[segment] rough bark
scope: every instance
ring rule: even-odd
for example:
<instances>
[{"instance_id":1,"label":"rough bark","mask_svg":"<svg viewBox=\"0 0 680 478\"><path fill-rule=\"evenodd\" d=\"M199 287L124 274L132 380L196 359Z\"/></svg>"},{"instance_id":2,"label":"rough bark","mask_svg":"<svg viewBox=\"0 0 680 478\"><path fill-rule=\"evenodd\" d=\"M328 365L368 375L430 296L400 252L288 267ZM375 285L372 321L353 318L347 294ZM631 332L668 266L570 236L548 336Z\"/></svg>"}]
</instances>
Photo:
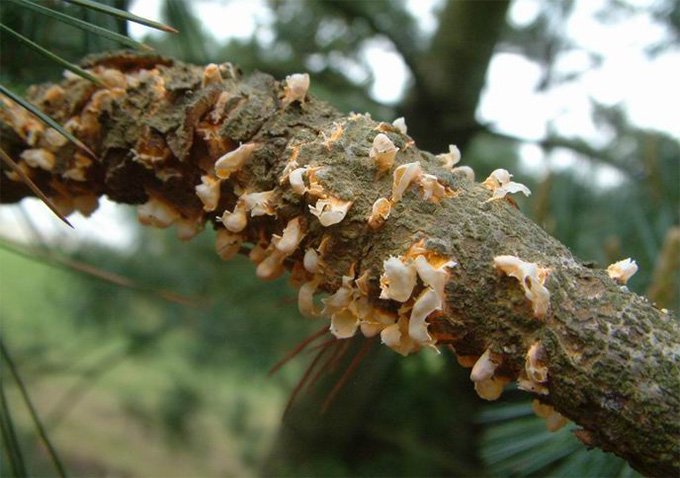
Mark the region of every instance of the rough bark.
<instances>
[{"instance_id":1,"label":"rough bark","mask_svg":"<svg viewBox=\"0 0 680 478\"><path fill-rule=\"evenodd\" d=\"M97 156L89 160L73 146L54 139L40 124L25 117L7 99L1 112L2 147L60 207L84 209L89 197L105 195L118 202L141 205L153 197L179 214L175 222L188 225L209 222L221 230L217 217L227 208L231 212L243 192L274 190L273 215L250 217L242 235L244 248L251 243L261 254L292 219L300 218L306 236L284 263L298 284L311 279L301 266L305 250L322 246L319 290L336 293L346 276L365 277L370 305L396 317L403 303L379 298L383 262L391 256L402 256L420 239L426 249L459 264L450 270L444 310L428 315L429 331L437 347L450 343L465 363L490 349L501 363L495 373L498 380L513 381L524 374L527 349L540 341L549 374L544 384L549 394L537 396L583 428L578 435L584 443L619 454L644 474L660 477L679 473L678 448L680 392L677 370L680 336L677 319L619 285L602 270L594 270L576 260L566 248L504 200L488 202L490 191L443 166L439 158L418 149L410 138L392 126L361 115L346 116L314 98L283 104L284 85L264 73L242 78L231 65L221 65L222 78L202 86L204 69L158 57L117 53L88 59L83 63L112 87L104 93L82 79L66 79L59 90L41 85L30 92L31 100L71 129ZM415 162L454 193L437 203L424 200L415 187L408 189L381 228L373 229L366 224L374 202L392 192L392 171L380 175L368 153L378 131L385 132L399 149L394 166ZM280 179L292 156L300 166L320 167L316 177L324 193L352 204L342 222L325 228L308 210L318 197L295 194L288 183ZM494 256L513 255L551 270L545 284L551 296L548 314L538 320L518 281L499 273L494 267ZM257 145L246 165L222 183L219 203L214 211L205 212L195 190L220 156L238 147L240 143ZM32 194L20 181L8 178L4 169L0 201L11 202ZM41 148L54 153L54 167L29 168L24 150Z\"/></svg>"}]
</instances>

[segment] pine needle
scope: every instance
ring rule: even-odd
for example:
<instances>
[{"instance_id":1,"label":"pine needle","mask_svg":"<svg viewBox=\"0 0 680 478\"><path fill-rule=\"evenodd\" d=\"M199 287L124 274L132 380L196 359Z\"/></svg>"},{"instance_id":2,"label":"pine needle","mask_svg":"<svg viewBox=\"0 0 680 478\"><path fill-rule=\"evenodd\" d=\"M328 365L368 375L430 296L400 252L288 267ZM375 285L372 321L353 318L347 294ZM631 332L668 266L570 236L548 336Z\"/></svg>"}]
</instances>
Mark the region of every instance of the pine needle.
<instances>
[{"instance_id":1,"label":"pine needle","mask_svg":"<svg viewBox=\"0 0 680 478\"><path fill-rule=\"evenodd\" d=\"M327 396L322 406L321 413L322 414L326 413L336 396L356 370L373 345L374 341L367 339L360 349L354 357L345 371L333 388Z\"/></svg>"},{"instance_id":2,"label":"pine needle","mask_svg":"<svg viewBox=\"0 0 680 478\"><path fill-rule=\"evenodd\" d=\"M125 11L100 3L89 0L63 0L66 2L88 8L126 20L147 26L170 33L178 33L178 30L170 26L144 18Z\"/></svg>"},{"instance_id":3,"label":"pine needle","mask_svg":"<svg viewBox=\"0 0 680 478\"><path fill-rule=\"evenodd\" d=\"M118 286L154 295L166 301L186 306L195 307L200 305L196 299L170 291L163 289L158 289L140 284L128 278L113 272L103 270L89 264L67 257L63 257L47 252L32 248L30 249L6 240L0 240L0 248L10 251L32 260L39 261L52 266L64 268L88 275L103 281L111 283Z\"/></svg>"},{"instance_id":4,"label":"pine needle","mask_svg":"<svg viewBox=\"0 0 680 478\"><path fill-rule=\"evenodd\" d=\"M0 352L8 366L13 378L17 385L39 436L45 446L56 469L58 474L62 478L66 478L66 474L64 466L60 459L56 450L51 442L41 421L31 401L26 388L10 355L1 338L0 339Z\"/></svg>"},{"instance_id":5,"label":"pine needle","mask_svg":"<svg viewBox=\"0 0 680 478\"><path fill-rule=\"evenodd\" d=\"M2 375L0 375L0 431L12 474L12 476L19 478L28 476L23 455L17 437L14 425L5 394L4 387L4 381Z\"/></svg>"},{"instance_id":6,"label":"pine needle","mask_svg":"<svg viewBox=\"0 0 680 478\"><path fill-rule=\"evenodd\" d=\"M35 12L55 19L66 24L108 39L128 46L132 48L143 50L154 50L150 47L142 43L136 41L128 37L87 22L57 11L32 2L28 0L7 0L20 6L31 10Z\"/></svg>"},{"instance_id":7,"label":"pine needle","mask_svg":"<svg viewBox=\"0 0 680 478\"><path fill-rule=\"evenodd\" d=\"M6 32L35 51L85 79L86 79L101 87L105 86L98 78L76 65L64 59L48 50L12 29L1 23L0 24L0 29Z\"/></svg>"},{"instance_id":8,"label":"pine needle","mask_svg":"<svg viewBox=\"0 0 680 478\"><path fill-rule=\"evenodd\" d=\"M19 177L44 204L58 217L67 225L72 228L74 227L59 210L49 197L47 197L43 191L39 188L11 158L1 147L0 150L0 157Z\"/></svg>"},{"instance_id":9,"label":"pine needle","mask_svg":"<svg viewBox=\"0 0 680 478\"><path fill-rule=\"evenodd\" d=\"M308 345L316 339L320 337L325 334L328 330L328 326L324 325L323 327L299 343L295 348L288 352L285 356L272 366L268 373L270 376L274 374L282 367L287 363L294 358Z\"/></svg>"}]
</instances>

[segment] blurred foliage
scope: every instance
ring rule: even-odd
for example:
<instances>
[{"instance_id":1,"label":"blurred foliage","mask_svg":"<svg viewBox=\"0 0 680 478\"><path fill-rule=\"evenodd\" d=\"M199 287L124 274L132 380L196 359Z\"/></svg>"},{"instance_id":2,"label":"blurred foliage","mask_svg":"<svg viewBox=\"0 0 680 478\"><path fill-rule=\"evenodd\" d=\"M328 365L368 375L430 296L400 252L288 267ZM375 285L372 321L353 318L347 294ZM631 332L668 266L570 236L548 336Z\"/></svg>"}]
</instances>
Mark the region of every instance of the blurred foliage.
<instances>
[{"instance_id":1,"label":"blurred foliage","mask_svg":"<svg viewBox=\"0 0 680 478\"><path fill-rule=\"evenodd\" d=\"M380 346L372 350L326 414L319 414L320 406L357 350L350 349L342 365L301 396L279 428L286 397L310 360L308 353L268 380L265 372L296 343L320 325L298 317L295 294L284 279L265 285L256 280L247 259L222 263L213 252L213 231L206 231L188 245L178 242L170 232L139 228L134 250L113 251L85 243L74 252L77 258L149 285L199 298L200 308L181 306L68 271L52 269L0 250L2 333L11 348L55 442L73 475L169 476L266 475L381 476L630 476L630 469L613 456L581 448L567 429L555 434L546 434L542 420L531 416L524 393L507 392L497 406L484 404L475 396L466 374L448 354L422 353L404 360ZM543 174L527 168L520 155L522 140L504 137L486 125L446 124L444 130L426 127L415 139L420 144L447 144L474 131L463 152L463 163L474 167L479 180L498 167L510 169L535 192L531 199L518 201L523 211L571 248L577 256L603 266L630 255L642 266L629 287L642 294L649 287L666 233L679 223L680 148L676 138L632 126L621 109L593 104L594 120L606 140L595 146L584 139L560 137L557 130L538 144L543 154ZM204 27L192 1L164 0L161 19L181 31L180 35L151 34L143 40L161 53L196 63L232 61L248 72L259 69L280 78L297 70L313 73L312 91L344 111L370 111L376 119L391 121L405 105L380 103L369 93L375 76L366 55L366 47L388 45L402 57L410 75L404 97L442 102L428 81L433 63L453 60L442 55L423 62L436 33L465 31L443 23L431 35L423 32L403 1L269 1L264 19L250 38L219 43ZM576 6L571 2L542 2L540 14L527 26L504 25L495 50L518 52L542 68L541 92L579 79L581 72L559 73L553 67L557 57L576 48L562 26ZM71 60L114 45L4 3L0 11L1 21ZM2 36L0 80L22 87L34 82L59 79L60 70L20 45L8 49L9 40ZM38 476L53 473L24 413L18 410L19 440L28 454L29 471ZM668 26L670 40L677 39L678 2L658 2L651 16ZM611 0L600 14L601 21L648 13L621 0ZM124 33L125 25L91 11L87 19ZM576 153L574 167L558 168L553 158L565 152ZM409 124L450 121L429 113L406 118ZM86 16L83 9L49 1L51 7ZM650 46L649 54L660 54L674 43L661 41ZM594 52L585 52L593 69L604 60ZM680 310L678 293L661 306ZM16 391L8 387L8 401L19 404ZM114 7L129 7L127 0L111 0ZM451 4L443 3L435 13L442 15ZM455 78L437 78L456 86ZM677 268L672 283L677 291ZM462 94L453 87L447 95Z\"/></svg>"}]
</instances>

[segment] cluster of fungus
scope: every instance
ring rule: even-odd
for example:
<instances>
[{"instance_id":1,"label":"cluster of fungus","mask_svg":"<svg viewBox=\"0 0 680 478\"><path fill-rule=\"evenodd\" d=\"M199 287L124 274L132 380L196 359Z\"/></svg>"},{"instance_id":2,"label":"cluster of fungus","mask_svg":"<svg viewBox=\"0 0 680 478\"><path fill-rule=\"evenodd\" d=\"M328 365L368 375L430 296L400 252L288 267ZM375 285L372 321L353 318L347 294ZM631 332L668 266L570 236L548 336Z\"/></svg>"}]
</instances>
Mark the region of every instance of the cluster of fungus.
<instances>
[{"instance_id":1,"label":"cluster of fungus","mask_svg":"<svg viewBox=\"0 0 680 478\"><path fill-rule=\"evenodd\" d=\"M255 265L257 278L271 281L291 269L291 281L298 289L298 306L303 316L328 319L330 333L342 340L360 333L366 337L379 336L383 343L403 356L438 343L429 329L432 319L447 314L446 286L459 265L453 258L427 248L423 238L396 254L382 258L382 270L362 269L355 263L346 264L341 273L333 265L331 245L337 225L350 220L370 234L378 234L390 219L396 205L409 195L437 206L462 194L435 173L442 170L474 183L474 170L460 165L460 150L451 144L448 152L435 156L436 167L425 161L407 159L405 153L412 145L404 118L378 125L365 140L371 146L362 154L367 174L386 185L369 207L348 193L329 187L333 164L313 161L303 153L309 148L323 148L329 154L346 133L350 121L359 121L363 115L351 115L343 121L334 122L332 130L288 143L283 150L288 156L284 166L270 182L253 179L258 171L251 167L260 154L269 154L260 138L227 136L222 127L248 107L249 93L236 87L238 74L230 64L210 64L193 84L201 88L196 100L183 106L186 117L174 138L161 134L163 125L144 124L130 150L131 160L154 178L143 185L143 201L134 196L140 223L161 228L176 225L179 237L188 240L200 231L207 220L216 226L216 252L225 261L244 251ZM74 150L69 161L60 164L55 157L73 146L5 97L1 117L29 147L21 152L17 166L30 177L42 180L65 215L77 209L87 215L97 208L97 195L83 185L98 175L96 160ZM170 86L161 66L131 68L125 72L97 64L90 70L108 86L100 90L87 86L82 109L61 118L67 129L90 145L103 143L100 114L114 115L118 110L133 106L125 102L127 93L143 88L149 98L145 114L149 117L180 97ZM497 255L488 267L516 280L537 319L543 319L550 311L550 293L545 284L551 270L511 255ZM479 396L495 401L511 378L497 373L504 360L502 348L488 344L480 357L459 357L460 362L472 368L470 377ZM519 388L543 396L549 394L548 357L539 340L527 345L525 365L516 378ZM278 111L302 110L308 100L309 74L293 74L276 86L279 95L273 100ZM195 161L200 171L183 205L163 190L187 170L186 163L195 146L204 155ZM513 193L531 194L527 186L511 181L512 175L504 169L497 169L481 184L492 193L487 202L499 200ZM623 285L638 267L628 258L607 268L610 277ZM47 109L66 100L64 88L55 85L43 92L41 103ZM535 407L556 428L564 420L545 404ZM20 181L15 171L5 173L11 181ZM69 76L66 87L83 81ZM325 293L318 303L314 296ZM200 148L193 143L202 138Z\"/></svg>"}]
</instances>

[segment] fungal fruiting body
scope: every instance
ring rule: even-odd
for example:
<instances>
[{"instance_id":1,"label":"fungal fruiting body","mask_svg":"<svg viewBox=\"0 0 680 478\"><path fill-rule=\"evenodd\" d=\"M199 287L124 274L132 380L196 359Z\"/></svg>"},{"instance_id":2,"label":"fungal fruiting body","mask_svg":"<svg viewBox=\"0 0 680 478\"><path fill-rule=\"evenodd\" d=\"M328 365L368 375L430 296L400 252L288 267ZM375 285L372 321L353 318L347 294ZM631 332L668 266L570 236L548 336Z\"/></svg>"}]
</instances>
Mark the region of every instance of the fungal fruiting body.
<instances>
[{"instance_id":1,"label":"fungal fruiting body","mask_svg":"<svg viewBox=\"0 0 680 478\"><path fill-rule=\"evenodd\" d=\"M402 197L407 188L423 174L421 166L419 162L413 162L411 163L404 164L396 168L393 174L393 180L391 201L394 203L401 200Z\"/></svg>"},{"instance_id":2,"label":"fungal fruiting body","mask_svg":"<svg viewBox=\"0 0 680 478\"><path fill-rule=\"evenodd\" d=\"M548 375L548 368L546 362L546 352L540 342L535 342L530 347L526 355L525 362L525 366L518 379L518 388L527 391L542 395L546 395L550 392L547 387Z\"/></svg>"},{"instance_id":3,"label":"fungal fruiting body","mask_svg":"<svg viewBox=\"0 0 680 478\"><path fill-rule=\"evenodd\" d=\"M532 400L532 408L536 415L546 420L546 427L549 432L556 432L568 423L568 419L555 410L552 406L542 403L538 400Z\"/></svg>"},{"instance_id":4,"label":"fungal fruiting body","mask_svg":"<svg viewBox=\"0 0 680 478\"><path fill-rule=\"evenodd\" d=\"M399 149L394 144L387 135L380 133L375 136L371 149L369 152L369 157L374 161L379 172L385 172L390 170L394 163L395 157Z\"/></svg>"},{"instance_id":5,"label":"fungal fruiting body","mask_svg":"<svg viewBox=\"0 0 680 478\"><path fill-rule=\"evenodd\" d=\"M222 77L219 68L216 64L212 63L206 66L203 73L202 83L202 87L204 87L215 84L218 84L222 82Z\"/></svg>"},{"instance_id":6,"label":"fungal fruiting body","mask_svg":"<svg viewBox=\"0 0 680 478\"><path fill-rule=\"evenodd\" d=\"M221 179L227 179L234 173L240 170L252 155L256 145L251 143L241 145L235 150L228 152L217 160L214 166L217 177Z\"/></svg>"},{"instance_id":7,"label":"fungal fruiting body","mask_svg":"<svg viewBox=\"0 0 680 478\"><path fill-rule=\"evenodd\" d=\"M220 197L220 180L209 175L203 175L201 178L201 184L196 185L195 190L197 195L203 204L203 209L207 212L214 211L217 207Z\"/></svg>"},{"instance_id":8,"label":"fungal fruiting body","mask_svg":"<svg viewBox=\"0 0 680 478\"><path fill-rule=\"evenodd\" d=\"M392 122L392 124L398 131L404 135L406 135L408 130L404 117L399 117Z\"/></svg>"},{"instance_id":9,"label":"fungal fruiting body","mask_svg":"<svg viewBox=\"0 0 680 478\"><path fill-rule=\"evenodd\" d=\"M455 165L460 162L461 156L460 151L457 146L453 145L449 145L449 152L437 155L437 159L441 160L442 167L451 171L452 171Z\"/></svg>"},{"instance_id":10,"label":"fungal fruiting body","mask_svg":"<svg viewBox=\"0 0 680 478\"><path fill-rule=\"evenodd\" d=\"M240 196L240 200L244 203L246 208L250 213L251 217L262 216L266 215L273 216L275 215L275 207L278 196L276 190L271 190L267 191L244 193Z\"/></svg>"},{"instance_id":11,"label":"fungal fruiting body","mask_svg":"<svg viewBox=\"0 0 680 478\"><path fill-rule=\"evenodd\" d=\"M381 227L389 216L391 211L391 202L386 198L378 198L372 206L372 210L367 222L370 228L377 229Z\"/></svg>"},{"instance_id":12,"label":"fungal fruiting body","mask_svg":"<svg viewBox=\"0 0 680 478\"><path fill-rule=\"evenodd\" d=\"M272 239L272 243L276 249L287 256L291 255L297 248L304 236L304 234L300 217L295 218L290 220L284 229L281 236L273 235Z\"/></svg>"},{"instance_id":13,"label":"fungal fruiting body","mask_svg":"<svg viewBox=\"0 0 680 478\"><path fill-rule=\"evenodd\" d=\"M445 303L445 297L444 288L449 276L447 268L455 266L455 262L448 260L428 251L421 246L423 241L419 241L411 247L403 257L389 257L383 264L384 271L380 278L381 293L380 298L386 300L393 300L404 304L399 311L400 317L406 318L409 311L408 319L392 325L385 333L388 337L387 341L383 340L389 347L400 336L397 348L399 353L409 350L414 346L433 345L434 341L428 332L428 324L426 319L436 312L443 310ZM414 294L419 278L422 284L420 291ZM405 342L404 332L409 337L409 341Z\"/></svg>"},{"instance_id":14,"label":"fungal fruiting body","mask_svg":"<svg viewBox=\"0 0 680 478\"><path fill-rule=\"evenodd\" d=\"M535 317L540 318L545 315L549 307L550 294L548 290L544 285L546 279L549 273L549 269L540 267L533 263L526 262L514 256L506 255L494 257L494 263L495 267L507 275L518 280L524 289L526 298L532 303L533 312Z\"/></svg>"},{"instance_id":15,"label":"fungal fruiting body","mask_svg":"<svg viewBox=\"0 0 680 478\"><path fill-rule=\"evenodd\" d=\"M222 223L228 231L235 233L243 231L247 225L247 208L244 202L239 200L236 204L233 211L225 210L221 218Z\"/></svg>"},{"instance_id":16,"label":"fungal fruiting body","mask_svg":"<svg viewBox=\"0 0 680 478\"><path fill-rule=\"evenodd\" d=\"M354 278L350 275L342 276L342 286L333 294L327 298L322 300L324 307L322 313L331 319L330 331L335 337L340 339L352 337L356 332L359 325L359 318L349 308L354 298L354 290L352 285Z\"/></svg>"},{"instance_id":17,"label":"fungal fruiting body","mask_svg":"<svg viewBox=\"0 0 680 478\"><path fill-rule=\"evenodd\" d=\"M181 217L179 213L170 205L159 199L151 197L145 204L138 206L137 213L139 222L143 224L160 228L167 228Z\"/></svg>"},{"instance_id":18,"label":"fungal fruiting body","mask_svg":"<svg viewBox=\"0 0 680 478\"><path fill-rule=\"evenodd\" d=\"M419 161L410 163L404 164L396 168L393 174L393 178L391 202L395 203L401 200L404 194L411 185L415 184L419 186L421 190L421 195L423 199L435 203L439 203L442 198L454 196L454 192L449 188L440 183L439 178L434 175L425 173Z\"/></svg>"},{"instance_id":19,"label":"fungal fruiting body","mask_svg":"<svg viewBox=\"0 0 680 478\"><path fill-rule=\"evenodd\" d=\"M405 302L410 298L416 284L417 274L416 268L411 263L407 263L396 257L390 257L383 263L384 271L380 278L381 293L380 299L391 299L400 302Z\"/></svg>"},{"instance_id":20,"label":"fungal fruiting body","mask_svg":"<svg viewBox=\"0 0 680 478\"><path fill-rule=\"evenodd\" d=\"M423 344L427 344L431 343L432 339L428 332L428 325L425 320L430 314L443 308L443 303L439 295L431 287L426 287L416 300L411 310L411 314L409 320L409 336L418 343Z\"/></svg>"},{"instance_id":21,"label":"fungal fruiting body","mask_svg":"<svg viewBox=\"0 0 680 478\"><path fill-rule=\"evenodd\" d=\"M301 168L297 168L290 172L288 177L289 183L294 192L299 195L304 195L307 190L307 188L304 182L304 176L309 168L303 167Z\"/></svg>"},{"instance_id":22,"label":"fungal fruiting body","mask_svg":"<svg viewBox=\"0 0 680 478\"><path fill-rule=\"evenodd\" d=\"M284 92L284 96L282 100L283 105L286 106L296 101L304 103L310 84L310 77L308 73L301 74L296 74L288 75L285 80Z\"/></svg>"},{"instance_id":23,"label":"fungal fruiting body","mask_svg":"<svg viewBox=\"0 0 680 478\"><path fill-rule=\"evenodd\" d=\"M422 190L422 197L424 200L428 200L437 204L443 198L453 196L453 192L448 188L439 182L437 176L429 174L423 174L420 178L419 183Z\"/></svg>"},{"instance_id":24,"label":"fungal fruiting body","mask_svg":"<svg viewBox=\"0 0 680 478\"><path fill-rule=\"evenodd\" d=\"M487 202L504 198L508 194L520 192L527 196L531 195L531 192L525 185L511 181L512 175L506 169L495 169L490 175L482 184L484 186L493 192L492 196Z\"/></svg>"},{"instance_id":25,"label":"fungal fruiting body","mask_svg":"<svg viewBox=\"0 0 680 478\"><path fill-rule=\"evenodd\" d=\"M308 248L305 253L303 259L303 263L304 269L308 272L312 274L316 274L319 270L319 256L316 250L312 248Z\"/></svg>"},{"instance_id":26,"label":"fungal fruiting body","mask_svg":"<svg viewBox=\"0 0 680 478\"><path fill-rule=\"evenodd\" d=\"M55 155L51 152L45 149L37 148L39 149L27 149L22 152L20 156L31 168L39 168L50 172L54 167L55 163Z\"/></svg>"},{"instance_id":27,"label":"fungal fruiting body","mask_svg":"<svg viewBox=\"0 0 680 478\"><path fill-rule=\"evenodd\" d=\"M505 378L495 376L495 371L501 363L502 356L493 352L488 348L477 360L471 370L470 378L474 383L475 390L480 397L486 400L495 400L499 398L505 385L509 381Z\"/></svg>"},{"instance_id":28,"label":"fungal fruiting body","mask_svg":"<svg viewBox=\"0 0 680 478\"><path fill-rule=\"evenodd\" d=\"M468 166L459 166L452 169L453 174L466 180L470 182L474 182L476 178L474 170Z\"/></svg>"},{"instance_id":29,"label":"fungal fruiting body","mask_svg":"<svg viewBox=\"0 0 680 478\"><path fill-rule=\"evenodd\" d=\"M239 251L243 241L243 237L226 229L218 229L216 236L216 241L215 245L217 254L223 259L226 260L233 258Z\"/></svg>"},{"instance_id":30,"label":"fungal fruiting body","mask_svg":"<svg viewBox=\"0 0 680 478\"><path fill-rule=\"evenodd\" d=\"M629 258L622 260L608 266L607 271L610 278L611 278L621 285L625 285L630 278L638 271L638 267L635 261Z\"/></svg>"},{"instance_id":31,"label":"fungal fruiting body","mask_svg":"<svg viewBox=\"0 0 680 478\"><path fill-rule=\"evenodd\" d=\"M345 201L331 196L327 198L317 200L316 205L309 205L309 209L310 213L317 217L322 226L327 227L337 224L343 220L352 204L352 201Z\"/></svg>"}]
</instances>

